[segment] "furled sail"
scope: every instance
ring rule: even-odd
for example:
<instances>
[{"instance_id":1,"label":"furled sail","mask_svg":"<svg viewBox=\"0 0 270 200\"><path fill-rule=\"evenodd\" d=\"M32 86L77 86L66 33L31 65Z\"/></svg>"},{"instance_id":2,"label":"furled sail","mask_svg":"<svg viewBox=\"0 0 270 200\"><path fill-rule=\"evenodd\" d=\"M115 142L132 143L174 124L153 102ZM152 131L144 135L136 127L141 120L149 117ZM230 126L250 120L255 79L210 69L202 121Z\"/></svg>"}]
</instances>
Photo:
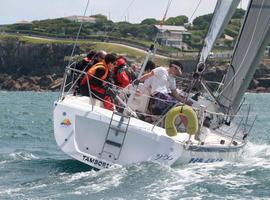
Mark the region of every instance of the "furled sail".
<instances>
[{"instance_id":1,"label":"furled sail","mask_svg":"<svg viewBox=\"0 0 270 200\"><path fill-rule=\"evenodd\" d=\"M220 92L218 99L222 106L223 105L226 110L233 114L237 112L243 96L251 81L255 72L257 66L265 50L267 44L270 40L270 0L251 0L249 4L243 24L241 29L240 34L233 53L232 59L225 78L221 93Z\"/></svg>"},{"instance_id":2,"label":"furled sail","mask_svg":"<svg viewBox=\"0 0 270 200\"><path fill-rule=\"evenodd\" d=\"M240 1L241 0L218 0L215 8L211 24L207 35L205 39L203 48L201 52L200 61L204 63L213 47L214 44L223 31L225 27L228 23L236 9Z\"/></svg>"}]
</instances>

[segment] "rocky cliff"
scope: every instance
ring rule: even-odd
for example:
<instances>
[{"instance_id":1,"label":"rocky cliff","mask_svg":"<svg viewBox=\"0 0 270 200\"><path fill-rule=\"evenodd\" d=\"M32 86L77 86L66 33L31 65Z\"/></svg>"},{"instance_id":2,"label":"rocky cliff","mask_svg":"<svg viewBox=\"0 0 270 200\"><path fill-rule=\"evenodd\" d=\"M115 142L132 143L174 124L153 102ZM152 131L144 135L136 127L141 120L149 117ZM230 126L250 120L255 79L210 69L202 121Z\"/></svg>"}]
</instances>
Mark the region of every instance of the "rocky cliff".
<instances>
[{"instance_id":1,"label":"rocky cliff","mask_svg":"<svg viewBox=\"0 0 270 200\"><path fill-rule=\"evenodd\" d=\"M48 90L54 90L58 88L60 84L63 74L64 68L67 63L65 60L65 56L70 54L74 45L53 43L51 44L36 44L23 42L13 38L9 39L0 40L0 89L7 90L33 90L37 91ZM75 53L79 53L79 48L77 48Z\"/></svg>"},{"instance_id":2,"label":"rocky cliff","mask_svg":"<svg viewBox=\"0 0 270 200\"><path fill-rule=\"evenodd\" d=\"M26 90L41 91L52 90L50 91L59 90L62 80L64 69L67 64L65 57L71 53L73 45L60 43L42 44L27 43L14 38L12 39L0 39L0 89L5 90L25 91ZM266 64L261 63L257 70L249 89L256 92L270 92L270 67ZM224 67L220 66L220 67L214 67L207 71L205 75L207 80L220 81L224 73ZM193 68L195 65L194 61L183 61L186 72L192 72ZM75 54L83 53L78 46L75 50ZM216 62L214 66L219 66Z\"/></svg>"}]
</instances>

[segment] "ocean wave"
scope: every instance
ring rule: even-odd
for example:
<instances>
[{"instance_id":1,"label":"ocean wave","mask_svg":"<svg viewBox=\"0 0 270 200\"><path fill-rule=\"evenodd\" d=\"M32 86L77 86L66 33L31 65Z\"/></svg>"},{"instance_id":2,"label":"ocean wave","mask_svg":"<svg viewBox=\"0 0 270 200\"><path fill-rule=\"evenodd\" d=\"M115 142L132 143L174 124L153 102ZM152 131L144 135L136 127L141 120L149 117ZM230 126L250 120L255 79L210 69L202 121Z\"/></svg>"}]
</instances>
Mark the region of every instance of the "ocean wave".
<instances>
[{"instance_id":1,"label":"ocean wave","mask_svg":"<svg viewBox=\"0 0 270 200\"><path fill-rule=\"evenodd\" d=\"M251 142L248 142L244 149L245 151L245 158L265 158L269 159L270 157L270 145L266 144L255 144Z\"/></svg>"},{"instance_id":2,"label":"ocean wave","mask_svg":"<svg viewBox=\"0 0 270 200\"><path fill-rule=\"evenodd\" d=\"M39 159L39 157L31 153L27 152L13 152L15 153L10 153L9 155L11 159L12 157L12 160L17 160L15 161L20 160L34 160Z\"/></svg>"},{"instance_id":3,"label":"ocean wave","mask_svg":"<svg viewBox=\"0 0 270 200\"><path fill-rule=\"evenodd\" d=\"M1 153L0 156L0 162L1 164L5 164L16 161L20 161L24 160L27 161L31 160L35 160L39 159L39 157L31 153L27 152L14 152L10 153Z\"/></svg>"},{"instance_id":4,"label":"ocean wave","mask_svg":"<svg viewBox=\"0 0 270 200\"><path fill-rule=\"evenodd\" d=\"M3 195L9 195L9 197L15 197L19 195L16 194L22 190L22 188L21 188L0 188L0 197ZM25 195L21 195L19 196L24 196Z\"/></svg>"},{"instance_id":5,"label":"ocean wave","mask_svg":"<svg viewBox=\"0 0 270 200\"><path fill-rule=\"evenodd\" d=\"M112 168L108 169L99 171L94 171L94 170L86 172L81 172L73 174L66 175L61 178L65 184L70 184L70 183L79 185L79 186L75 188L75 190L77 194L82 193L84 194L97 193L110 189L110 190L115 187L117 187L122 183L124 183L122 181L127 175L128 174L126 169L121 167L117 168ZM79 183L85 183L83 184L77 184Z\"/></svg>"}]
</instances>

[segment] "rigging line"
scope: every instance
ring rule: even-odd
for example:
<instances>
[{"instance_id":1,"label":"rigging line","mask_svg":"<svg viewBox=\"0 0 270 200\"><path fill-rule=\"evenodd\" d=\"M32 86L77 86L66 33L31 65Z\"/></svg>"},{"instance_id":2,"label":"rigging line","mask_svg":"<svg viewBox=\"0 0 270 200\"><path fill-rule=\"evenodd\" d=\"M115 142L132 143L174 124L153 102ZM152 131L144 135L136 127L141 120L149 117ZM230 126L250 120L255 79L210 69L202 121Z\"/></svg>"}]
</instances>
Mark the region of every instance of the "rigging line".
<instances>
[{"instance_id":1,"label":"rigging line","mask_svg":"<svg viewBox=\"0 0 270 200\"><path fill-rule=\"evenodd\" d=\"M155 54L156 50L156 47L158 35L158 33L157 33L155 38L154 40L154 44L152 44L148 51L146 55L146 57L143 64L141 68L141 70L137 78L139 79L141 76L146 65L148 60L149 60L150 56L153 55L153 51ZM165 21L167 13L169 9L172 2L172 0L168 0L168 2L165 13L161 22L160 27L162 26L162 21ZM134 94L134 93L130 95L127 105L129 105L133 98ZM136 89L138 86L137 84Z\"/></svg>"},{"instance_id":2,"label":"rigging line","mask_svg":"<svg viewBox=\"0 0 270 200\"><path fill-rule=\"evenodd\" d=\"M124 93L125 88L123 88L119 86L113 84L113 83L103 80L96 76L91 74L87 74L91 77L96 79L102 82L104 83L102 84L107 84L111 86L116 88L117 89L112 88L110 89L116 92L120 92ZM162 99L155 97L150 96L145 94L141 94L141 96L145 96L150 97L153 99L157 99L164 102L172 102L174 101ZM78 80L78 78L77 78L71 87L71 88L75 85ZM79 70L75 70L70 68L67 68L76 72L80 72ZM136 92L136 90L127 90L129 91ZM86 73L82 73L86 75L87 75Z\"/></svg>"},{"instance_id":3,"label":"rigging line","mask_svg":"<svg viewBox=\"0 0 270 200\"><path fill-rule=\"evenodd\" d=\"M198 52L197 59L196 64L197 62L195 70L197 70L197 67L200 61L200 56L203 48L205 44L205 39L210 29L211 25L211 23L209 23L203 38L202 45L201 44L200 48ZM212 20L214 16L215 11L216 13L216 9L215 7L214 13L213 13L211 21L212 21ZM198 5L198 8L201 2L201 0L200 1Z\"/></svg>"},{"instance_id":4,"label":"rigging line","mask_svg":"<svg viewBox=\"0 0 270 200\"><path fill-rule=\"evenodd\" d=\"M74 45L72 50L71 57L72 59L76 46L77 46L77 42L82 28L84 21L83 19L80 25L79 29L77 33ZM87 2L84 12L83 17L85 17L86 13L87 12L90 1L91 0L87 0ZM70 65L71 61L71 59L69 59L68 67Z\"/></svg>"},{"instance_id":5,"label":"rigging line","mask_svg":"<svg viewBox=\"0 0 270 200\"><path fill-rule=\"evenodd\" d=\"M122 19L125 15L126 13L132 5L133 4L135 0L132 0L128 6L123 13L123 14L120 19L121 21Z\"/></svg>"},{"instance_id":6,"label":"rigging line","mask_svg":"<svg viewBox=\"0 0 270 200\"><path fill-rule=\"evenodd\" d=\"M160 27L162 27L166 19L168 11L172 2L172 0L168 0L168 3L163 17L161 21L160 22Z\"/></svg>"},{"instance_id":7,"label":"rigging line","mask_svg":"<svg viewBox=\"0 0 270 200\"><path fill-rule=\"evenodd\" d=\"M120 16L120 20L121 22L124 17L126 13L133 4L135 0L131 0L131 1L128 6L124 11L121 17ZM114 26L111 31L105 33L105 34L104 38L107 39L109 38L109 34L113 32L116 28L115 26Z\"/></svg>"},{"instance_id":8,"label":"rigging line","mask_svg":"<svg viewBox=\"0 0 270 200\"><path fill-rule=\"evenodd\" d=\"M167 6L165 12L161 21L160 22L160 29L162 27L166 19L168 11L171 5L172 1L173 0L168 0ZM155 56L157 48L156 47L157 41L159 34L159 32L157 32L154 40L154 56Z\"/></svg>"},{"instance_id":9,"label":"rigging line","mask_svg":"<svg viewBox=\"0 0 270 200\"><path fill-rule=\"evenodd\" d=\"M200 5L202 0L200 0L196 7L194 11L189 19L189 23L190 22L196 12Z\"/></svg>"},{"instance_id":10,"label":"rigging line","mask_svg":"<svg viewBox=\"0 0 270 200\"><path fill-rule=\"evenodd\" d=\"M205 41L203 41L202 45L198 53L197 62L197 64L195 70L196 70L198 65L200 61L200 55L205 43ZM208 33L211 26L211 22L208 26L208 29L206 30L208 30L205 35L204 38L205 39L207 35L207 33ZM212 96L216 96L212 93L214 92L209 90L207 92ZM214 13L215 13L216 12L216 8L215 7ZM212 19L214 16L214 15L213 13ZM207 85L208 86L206 82L205 85ZM216 99L217 101L217 97L218 97L217 95ZM200 0L199 4L201 1L202 0ZM224 79L226 78L224 77L223 77Z\"/></svg>"},{"instance_id":11,"label":"rigging line","mask_svg":"<svg viewBox=\"0 0 270 200\"><path fill-rule=\"evenodd\" d=\"M243 55L244 59L243 57L242 61L239 66L240 66L232 78L229 82L223 89L220 94L222 94L229 86L234 80L240 71L244 66L243 65L245 58L246 58L249 51L251 47L252 42L255 35L255 31L258 25L258 23L262 10L265 0L262 1L264 2L262 2L260 10L255 24L250 42L248 46L247 51L246 50L244 57Z\"/></svg>"},{"instance_id":12,"label":"rigging line","mask_svg":"<svg viewBox=\"0 0 270 200\"><path fill-rule=\"evenodd\" d=\"M210 22L207 28L207 30L204 35L203 39L202 44L198 52L196 64L194 71L194 73L196 73L198 66L198 65L200 61L200 57L202 50L204 46L205 41L204 41L208 33L211 26L211 24ZM194 12L195 13L199 6L201 2L201 0L200 0ZM190 84L189 93L190 93L192 89L193 86L191 85ZM212 91L207 90L207 92L209 92L211 96L213 96ZM200 80L195 80L194 82L194 86L195 84L196 82ZM213 19L214 15L214 13L212 16ZM206 83L205 83L206 85L208 84ZM200 82L202 82L201 80Z\"/></svg>"}]
</instances>

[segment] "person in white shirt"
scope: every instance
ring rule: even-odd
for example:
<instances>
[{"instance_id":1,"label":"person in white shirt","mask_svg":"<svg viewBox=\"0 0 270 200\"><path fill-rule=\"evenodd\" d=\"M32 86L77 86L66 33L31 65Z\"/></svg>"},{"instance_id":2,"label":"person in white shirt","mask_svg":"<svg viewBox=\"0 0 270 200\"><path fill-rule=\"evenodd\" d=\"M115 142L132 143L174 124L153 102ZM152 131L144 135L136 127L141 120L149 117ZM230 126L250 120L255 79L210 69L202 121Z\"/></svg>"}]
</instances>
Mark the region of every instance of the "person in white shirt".
<instances>
[{"instance_id":1,"label":"person in white shirt","mask_svg":"<svg viewBox=\"0 0 270 200\"><path fill-rule=\"evenodd\" d=\"M150 77L146 79L140 89L140 92L143 94L150 94L151 90L151 85L153 77ZM156 68L156 66L154 62L150 60L149 60L146 65L144 72L144 74L146 74L150 72Z\"/></svg>"},{"instance_id":2,"label":"person in white shirt","mask_svg":"<svg viewBox=\"0 0 270 200\"><path fill-rule=\"evenodd\" d=\"M145 87L149 87L149 85L151 89L150 93L152 97L152 99L150 103L152 108L152 113L156 115L160 115L165 113L174 105L179 101L184 103L185 99L181 96L179 95L176 89L176 85L175 76L180 76L182 73L183 67L181 63L177 61L171 61L169 65L169 68L162 67L158 67L152 70L151 72L147 73L140 78L140 81L146 81L145 83ZM149 79L152 81L147 81L145 80Z\"/></svg>"}]
</instances>

